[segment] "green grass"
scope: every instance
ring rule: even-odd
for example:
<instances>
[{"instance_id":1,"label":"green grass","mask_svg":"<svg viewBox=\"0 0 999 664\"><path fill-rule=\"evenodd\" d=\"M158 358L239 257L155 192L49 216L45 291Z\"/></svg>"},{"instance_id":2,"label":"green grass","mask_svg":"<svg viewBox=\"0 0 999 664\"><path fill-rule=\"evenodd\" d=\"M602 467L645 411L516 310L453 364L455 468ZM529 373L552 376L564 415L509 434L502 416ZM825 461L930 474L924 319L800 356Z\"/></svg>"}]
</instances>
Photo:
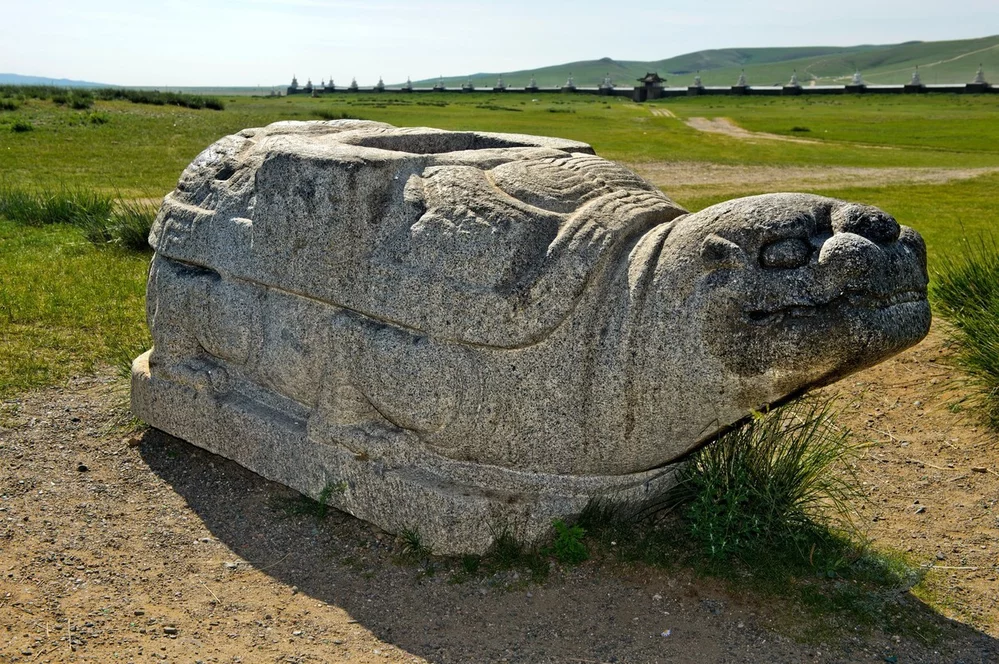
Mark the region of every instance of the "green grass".
<instances>
[{"instance_id":1,"label":"green grass","mask_svg":"<svg viewBox=\"0 0 999 664\"><path fill-rule=\"evenodd\" d=\"M49 100L60 106L68 106L77 110L90 109L96 99L107 101L124 100L132 103L159 106L169 105L195 109L224 110L224 103L216 97L206 95L152 90L121 88L65 88L43 85L8 85L0 85L0 98L7 98Z\"/></svg>"},{"instance_id":2,"label":"green grass","mask_svg":"<svg viewBox=\"0 0 999 664\"><path fill-rule=\"evenodd\" d=\"M697 132L676 119L652 116L647 107L625 100L583 96L542 97L536 102L526 95L404 95L386 94L332 98L235 98L223 112L210 113L179 107L96 101L92 112L101 114L102 123L80 123L80 113L45 101L28 99L15 114L0 114L0 171L11 184L52 189L72 185L122 193L126 197L146 197L172 190L181 171L202 149L226 134L279 120L352 117L383 121L402 126L434 126L448 129L502 131L558 136L590 142L601 155L621 161L700 161L736 165L972 167L999 166L999 100L992 96L831 98L809 101L794 98L727 100L719 97L670 100L668 107L680 116L728 116L752 129L791 134L792 127L805 124L819 144L753 143ZM15 117L33 125L35 130L22 135L6 130ZM901 133L892 130L890 119L897 116L905 130ZM890 147L894 149L858 149L857 142ZM479 106L510 107L517 111L484 109ZM927 136L917 140L908 135L918 131Z\"/></svg>"},{"instance_id":3,"label":"green grass","mask_svg":"<svg viewBox=\"0 0 999 664\"><path fill-rule=\"evenodd\" d=\"M157 211L156 207L147 202L131 200L116 201L110 213L102 216L86 216L76 222L88 240L97 245L113 245L123 249L140 252L152 251L147 241Z\"/></svg>"},{"instance_id":4,"label":"green grass","mask_svg":"<svg viewBox=\"0 0 999 664\"><path fill-rule=\"evenodd\" d=\"M428 558L432 552L430 548L424 544L422 539L418 531L410 529L404 529L399 533L398 538L401 543L401 554L404 559L414 562L421 562Z\"/></svg>"},{"instance_id":5,"label":"green grass","mask_svg":"<svg viewBox=\"0 0 999 664\"><path fill-rule=\"evenodd\" d=\"M114 198L100 192L82 189L63 189L52 192L0 185L0 216L27 225L66 224L83 224L93 218L108 217L114 208Z\"/></svg>"},{"instance_id":6,"label":"green grass","mask_svg":"<svg viewBox=\"0 0 999 664\"><path fill-rule=\"evenodd\" d=\"M863 498L847 462L853 452L848 431L836 427L828 405L804 400L755 417L749 423L728 432L711 444L696 451L679 472L677 488L668 496L668 506L680 509L689 527L689 533L707 557L721 561L734 557L768 557L774 549L785 550L814 561L817 550L824 561L828 541L835 541L835 533L849 528L851 508Z\"/></svg>"},{"instance_id":7,"label":"green grass","mask_svg":"<svg viewBox=\"0 0 999 664\"><path fill-rule=\"evenodd\" d=\"M149 255L97 248L86 239L79 227L63 224L28 226L0 218L0 398L8 398L28 389L60 382L74 375L90 373L103 364L122 365L149 346L149 335L145 325L144 294Z\"/></svg>"},{"instance_id":8,"label":"green grass","mask_svg":"<svg viewBox=\"0 0 999 664\"><path fill-rule=\"evenodd\" d=\"M809 130L807 139L833 143L873 145L899 149L949 153L959 152L999 154L999 144L984 138L994 134L996 114L999 109L999 96L944 94L920 96L917 100L905 95L872 95L863 97L841 96L765 98L711 97L681 98L658 100L651 104L666 106L680 117L730 117L745 129L801 137L793 128L805 125ZM894 156L868 149L875 158L895 163Z\"/></svg>"},{"instance_id":9,"label":"green grass","mask_svg":"<svg viewBox=\"0 0 999 664\"><path fill-rule=\"evenodd\" d=\"M978 411L992 428L999 429L999 252L992 235L987 239L980 237L975 241L966 242L967 248L962 254L948 254L939 263L935 271L932 291L937 313L950 323L947 330L956 351L954 361L968 376L974 392L972 400L978 407Z\"/></svg>"},{"instance_id":10,"label":"green grass","mask_svg":"<svg viewBox=\"0 0 999 664\"><path fill-rule=\"evenodd\" d=\"M156 207L147 202L131 200L118 200L107 194L97 191L81 189L50 192L0 185L0 216L25 225L70 224L80 228L87 239L96 245L114 245L120 248L142 252L149 251L148 238L156 212Z\"/></svg>"},{"instance_id":11,"label":"green grass","mask_svg":"<svg viewBox=\"0 0 999 664\"><path fill-rule=\"evenodd\" d=\"M526 547L505 531L497 536L489 550L483 556L471 555L462 556L459 562L458 568L452 575L452 582L459 583L474 579L480 579L506 572L524 572L526 581L538 583L543 582L548 576L550 572L549 560L545 552L537 548Z\"/></svg>"}]
</instances>

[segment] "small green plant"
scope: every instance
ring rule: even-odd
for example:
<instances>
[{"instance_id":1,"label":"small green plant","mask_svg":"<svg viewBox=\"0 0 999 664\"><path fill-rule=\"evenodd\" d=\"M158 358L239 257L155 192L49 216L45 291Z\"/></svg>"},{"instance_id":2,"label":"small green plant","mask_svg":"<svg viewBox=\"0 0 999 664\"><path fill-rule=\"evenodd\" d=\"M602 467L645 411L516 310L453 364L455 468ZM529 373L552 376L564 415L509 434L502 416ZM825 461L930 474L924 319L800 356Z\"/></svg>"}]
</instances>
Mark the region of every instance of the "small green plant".
<instances>
[{"instance_id":1,"label":"small green plant","mask_svg":"<svg viewBox=\"0 0 999 664\"><path fill-rule=\"evenodd\" d=\"M956 350L954 361L967 375L976 392L970 400L979 410L986 422L994 428L999 428L999 249L994 240L981 240L975 245L969 245L961 258L946 255L939 261L932 283L933 301L938 314L950 323L947 332Z\"/></svg>"},{"instance_id":2,"label":"small green plant","mask_svg":"<svg viewBox=\"0 0 999 664\"><path fill-rule=\"evenodd\" d=\"M807 127L801 126L793 126L790 130L791 132L804 133L811 132L811 129Z\"/></svg>"},{"instance_id":3,"label":"small green plant","mask_svg":"<svg viewBox=\"0 0 999 664\"><path fill-rule=\"evenodd\" d=\"M14 111L21 107L16 101L12 99L5 99L0 99L0 111Z\"/></svg>"},{"instance_id":4,"label":"small green plant","mask_svg":"<svg viewBox=\"0 0 999 664\"><path fill-rule=\"evenodd\" d=\"M349 487L345 481L328 482L318 496L315 514L318 519L323 519L327 516L329 507L329 501L335 496L343 495Z\"/></svg>"},{"instance_id":5,"label":"small green plant","mask_svg":"<svg viewBox=\"0 0 999 664\"><path fill-rule=\"evenodd\" d=\"M12 132L17 133L22 133L29 132L34 130L34 125L28 120L21 118L17 118L10 126Z\"/></svg>"},{"instance_id":6,"label":"small green plant","mask_svg":"<svg viewBox=\"0 0 999 664\"><path fill-rule=\"evenodd\" d=\"M93 111L84 116L86 122L93 125L103 125L110 122L110 116L106 113L98 111Z\"/></svg>"},{"instance_id":7,"label":"small green plant","mask_svg":"<svg viewBox=\"0 0 999 664\"><path fill-rule=\"evenodd\" d=\"M639 562L663 568L691 568L700 574L723 578L738 587L796 603L810 617L807 630L821 638L843 628L871 628L924 637L931 635L930 622L919 607L907 600L906 591L918 584L922 576L904 557L872 551L857 534L850 521L852 503L862 499L848 465L856 449L847 443L847 433L837 428L827 403L803 400L760 415L692 455L679 475L680 484L663 502L649 506L590 504L576 522L585 529L591 552L626 562Z\"/></svg>"},{"instance_id":8,"label":"small green plant","mask_svg":"<svg viewBox=\"0 0 999 664\"><path fill-rule=\"evenodd\" d=\"M555 531L555 536L552 546L552 552L559 561L565 564L574 565L581 563L589 558L589 553L583 539L586 533L585 529L577 523L569 526L559 519L555 519L552 524Z\"/></svg>"},{"instance_id":9,"label":"small green plant","mask_svg":"<svg viewBox=\"0 0 999 664\"><path fill-rule=\"evenodd\" d=\"M398 537L401 542L401 551L403 556L410 560L417 561L425 559L431 555L431 550L423 542L419 532L414 529L405 529L400 532Z\"/></svg>"}]
</instances>

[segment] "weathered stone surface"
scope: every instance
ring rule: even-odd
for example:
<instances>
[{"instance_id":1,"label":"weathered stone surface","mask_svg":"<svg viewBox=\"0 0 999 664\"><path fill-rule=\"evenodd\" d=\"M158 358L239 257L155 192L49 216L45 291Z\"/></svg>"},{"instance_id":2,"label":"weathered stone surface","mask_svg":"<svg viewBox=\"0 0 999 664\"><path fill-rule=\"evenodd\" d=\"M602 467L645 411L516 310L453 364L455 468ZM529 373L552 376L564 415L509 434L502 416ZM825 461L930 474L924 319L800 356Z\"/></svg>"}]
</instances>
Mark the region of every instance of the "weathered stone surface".
<instances>
[{"instance_id":1,"label":"weathered stone surface","mask_svg":"<svg viewBox=\"0 0 999 664\"><path fill-rule=\"evenodd\" d=\"M540 137L398 128L370 121L281 122L224 138L199 155L164 202L149 240L156 250L148 282L148 316L155 346L133 366L133 410L140 419L315 497L326 491L332 504L391 531L414 530L439 553L482 551L503 530L529 542L545 534L553 518L572 516L592 499L641 500L669 486L677 459L760 407L878 362L923 338L929 327L924 246L918 235L875 208L805 194L778 194L733 200L691 215L632 172L595 156L586 144Z\"/></svg>"}]
</instances>

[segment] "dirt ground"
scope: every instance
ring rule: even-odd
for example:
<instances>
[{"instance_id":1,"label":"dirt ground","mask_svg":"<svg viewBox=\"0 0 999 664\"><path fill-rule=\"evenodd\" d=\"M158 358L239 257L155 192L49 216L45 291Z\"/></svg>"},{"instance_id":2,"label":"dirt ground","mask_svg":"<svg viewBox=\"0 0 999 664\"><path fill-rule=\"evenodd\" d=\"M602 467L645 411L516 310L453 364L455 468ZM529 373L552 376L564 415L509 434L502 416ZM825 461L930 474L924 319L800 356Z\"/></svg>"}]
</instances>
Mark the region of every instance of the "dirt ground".
<instances>
[{"instance_id":1,"label":"dirt ground","mask_svg":"<svg viewBox=\"0 0 999 664\"><path fill-rule=\"evenodd\" d=\"M684 573L593 560L571 569L555 565L545 582L533 585L513 571L455 584L456 563L444 561L430 567L401 562L400 545L392 537L338 511L321 520L295 511L296 493L254 475L231 462L151 429L125 435L118 428L126 397L124 381L110 373L74 379L64 386L30 393L2 405L0 431L0 661L19 662L933 662L999 662L999 458L995 436L978 427L962 409L960 376L945 364L946 348L937 331L928 340L898 357L833 386L845 410L839 421L871 443L858 469L871 500L861 513L876 547L906 552L930 568L927 586L942 614L932 619L943 635L935 641L876 632L845 630L819 644L795 632L793 610Z\"/></svg>"},{"instance_id":2,"label":"dirt ground","mask_svg":"<svg viewBox=\"0 0 999 664\"><path fill-rule=\"evenodd\" d=\"M808 144L817 144L822 142L817 140L799 138L764 132L754 132L744 129L728 118L717 118L691 117L684 123L693 128L702 132L723 134L727 136L743 139L768 140L774 140L786 142ZM660 109L660 116L666 109Z\"/></svg>"}]
</instances>

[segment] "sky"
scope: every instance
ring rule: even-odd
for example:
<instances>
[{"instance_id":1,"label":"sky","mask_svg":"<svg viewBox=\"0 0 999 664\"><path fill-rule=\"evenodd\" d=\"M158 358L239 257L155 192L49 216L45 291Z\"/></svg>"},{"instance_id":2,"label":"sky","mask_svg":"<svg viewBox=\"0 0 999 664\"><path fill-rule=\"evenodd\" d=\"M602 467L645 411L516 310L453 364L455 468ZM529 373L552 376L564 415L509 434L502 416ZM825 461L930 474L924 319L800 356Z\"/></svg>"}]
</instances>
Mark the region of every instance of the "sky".
<instances>
[{"instance_id":1,"label":"sky","mask_svg":"<svg viewBox=\"0 0 999 664\"><path fill-rule=\"evenodd\" d=\"M360 86L373 85L381 76L387 84L443 76L460 76L480 72L505 72L604 57L620 60L657 60L703 49L739 47L881 44L973 38L999 34L999 0L955 0L947 3L924 0L657 0L574 1L510 0L502 2L390 0L126 0L0 0L0 72L124 85L160 86L286 86L294 73L301 83L331 78L344 86L355 76Z\"/></svg>"}]
</instances>

